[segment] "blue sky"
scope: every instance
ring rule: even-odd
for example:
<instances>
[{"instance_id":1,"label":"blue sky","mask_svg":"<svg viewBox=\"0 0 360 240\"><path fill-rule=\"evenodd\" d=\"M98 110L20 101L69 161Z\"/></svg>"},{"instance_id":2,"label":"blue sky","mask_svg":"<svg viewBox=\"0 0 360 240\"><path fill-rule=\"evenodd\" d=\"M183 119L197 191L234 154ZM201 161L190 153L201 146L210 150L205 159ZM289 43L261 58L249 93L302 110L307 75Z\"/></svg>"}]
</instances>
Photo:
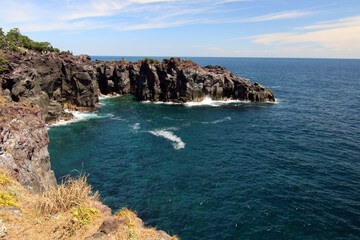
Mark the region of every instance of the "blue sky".
<instances>
[{"instance_id":1,"label":"blue sky","mask_svg":"<svg viewBox=\"0 0 360 240\"><path fill-rule=\"evenodd\" d=\"M77 54L120 56L202 56L225 57L310 57L333 58L360 58L360 0L194 0L49 0L45 1L33 0L0 0L0 25L5 31L17 26L22 33L37 41L48 41L62 50L70 50Z\"/></svg>"}]
</instances>

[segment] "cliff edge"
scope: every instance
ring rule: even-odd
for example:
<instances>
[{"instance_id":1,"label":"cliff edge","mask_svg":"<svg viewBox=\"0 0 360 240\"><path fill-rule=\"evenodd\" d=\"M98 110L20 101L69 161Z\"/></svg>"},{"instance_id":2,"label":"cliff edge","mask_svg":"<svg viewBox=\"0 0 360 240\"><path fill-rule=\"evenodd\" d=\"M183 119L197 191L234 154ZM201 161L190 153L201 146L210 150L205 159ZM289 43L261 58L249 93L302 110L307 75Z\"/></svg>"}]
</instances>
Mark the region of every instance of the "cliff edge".
<instances>
[{"instance_id":1,"label":"cliff edge","mask_svg":"<svg viewBox=\"0 0 360 240\"><path fill-rule=\"evenodd\" d=\"M0 96L0 166L5 169L9 170L9 174L22 184L26 188L31 191L37 193L50 189L56 185L56 180L50 164L50 157L47 149L49 140L45 123L43 119L41 108L28 100L20 103L8 103L6 98Z\"/></svg>"}]
</instances>

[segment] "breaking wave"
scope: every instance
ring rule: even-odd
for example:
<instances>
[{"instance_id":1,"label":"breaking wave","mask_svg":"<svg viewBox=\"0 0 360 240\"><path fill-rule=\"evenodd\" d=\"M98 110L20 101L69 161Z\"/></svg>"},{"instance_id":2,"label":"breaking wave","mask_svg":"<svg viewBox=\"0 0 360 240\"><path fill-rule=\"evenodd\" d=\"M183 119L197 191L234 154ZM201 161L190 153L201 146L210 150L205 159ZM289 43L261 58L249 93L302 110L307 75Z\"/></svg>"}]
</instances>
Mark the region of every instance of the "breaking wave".
<instances>
[{"instance_id":1,"label":"breaking wave","mask_svg":"<svg viewBox=\"0 0 360 240\"><path fill-rule=\"evenodd\" d=\"M61 120L57 122L47 126L48 129L52 127L67 125L78 122L82 121L86 121L92 119L99 119L108 117L112 117L115 115L111 114L103 115L98 115L98 114L94 112L82 111L73 111L65 110L65 112L72 113L74 117L73 119L67 120Z\"/></svg>"}]
</instances>

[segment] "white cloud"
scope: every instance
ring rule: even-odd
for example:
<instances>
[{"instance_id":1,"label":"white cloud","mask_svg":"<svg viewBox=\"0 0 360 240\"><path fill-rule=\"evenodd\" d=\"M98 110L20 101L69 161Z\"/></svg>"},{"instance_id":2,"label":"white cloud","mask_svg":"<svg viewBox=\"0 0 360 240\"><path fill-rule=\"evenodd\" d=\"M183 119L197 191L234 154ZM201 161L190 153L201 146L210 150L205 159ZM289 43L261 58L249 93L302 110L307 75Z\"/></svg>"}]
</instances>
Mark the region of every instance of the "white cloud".
<instances>
[{"instance_id":1,"label":"white cloud","mask_svg":"<svg viewBox=\"0 0 360 240\"><path fill-rule=\"evenodd\" d=\"M20 22L31 21L37 18L38 16L38 8L29 2L8 1L4 2L5 1L0 1L0 5L2 6L0 9L0 18L3 22L16 23Z\"/></svg>"},{"instance_id":2,"label":"white cloud","mask_svg":"<svg viewBox=\"0 0 360 240\"><path fill-rule=\"evenodd\" d=\"M174 27L184 25L188 23L187 21L179 21L175 22L153 22L141 24L131 25L120 27L115 28L120 31L126 31L139 30L150 29L165 28Z\"/></svg>"},{"instance_id":3,"label":"white cloud","mask_svg":"<svg viewBox=\"0 0 360 240\"><path fill-rule=\"evenodd\" d=\"M322 22L321 24L307 26L301 27L294 28L296 29L299 30L309 30L322 29L337 28L341 27L358 26L360 25L360 16L356 16L352 17L344 18L333 21Z\"/></svg>"},{"instance_id":4,"label":"white cloud","mask_svg":"<svg viewBox=\"0 0 360 240\"><path fill-rule=\"evenodd\" d=\"M360 50L360 16L355 16L355 17L339 19L339 20L333 22L333 23L309 26L304 27L299 29L308 30L323 29L321 30L304 32L300 31L280 33L276 33L252 36L247 39L253 39L253 42L268 45L284 45L288 44L311 43L315 43L326 48L337 50L351 51L352 50Z\"/></svg>"},{"instance_id":5,"label":"white cloud","mask_svg":"<svg viewBox=\"0 0 360 240\"><path fill-rule=\"evenodd\" d=\"M243 21L248 22L258 22L275 20L284 19L296 18L308 15L313 14L313 12L293 11L288 11L286 12L282 12L274 13L256 17L250 18Z\"/></svg>"}]
</instances>

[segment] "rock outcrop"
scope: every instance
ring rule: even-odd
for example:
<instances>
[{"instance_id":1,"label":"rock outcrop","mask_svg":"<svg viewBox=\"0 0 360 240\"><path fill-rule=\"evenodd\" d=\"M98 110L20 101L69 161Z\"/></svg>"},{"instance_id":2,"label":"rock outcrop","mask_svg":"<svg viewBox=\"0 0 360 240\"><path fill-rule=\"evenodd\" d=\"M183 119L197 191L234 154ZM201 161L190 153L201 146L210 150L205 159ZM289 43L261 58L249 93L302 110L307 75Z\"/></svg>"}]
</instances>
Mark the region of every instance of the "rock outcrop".
<instances>
[{"instance_id":1,"label":"rock outcrop","mask_svg":"<svg viewBox=\"0 0 360 240\"><path fill-rule=\"evenodd\" d=\"M73 115L63 110L90 110L96 108L99 94L119 94L123 95L132 94L140 101L154 101L175 102L202 101L206 96L216 100L224 100L233 99L256 102L275 102L274 93L258 83L251 83L249 79L239 77L220 66L211 66L201 67L190 60L181 60L177 58L165 59L161 62L150 59L130 63L125 61L91 61L90 57L85 55L75 56L69 53L55 53L43 54L31 51L19 53L19 52L0 51L0 55L8 61L0 66L7 71L0 72L0 83L10 96L12 100L17 102L27 99L31 100L42 108L46 122L50 123L60 119L69 119Z\"/></svg>"},{"instance_id":2,"label":"rock outcrop","mask_svg":"<svg viewBox=\"0 0 360 240\"><path fill-rule=\"evenodd\" d=\"M17 102L29 99L42 108L45 121L50 123L59 119L67 119L72 117L72 115L63 111L64 109L79 110L87 110L95 108L98 101L98 87L94 69L90 57L84 55L78 56L73 56L69 53L56 54L56 53L43 54L33 51L23 52L4 51L0 54L7 62L2 65L7 71L0 75L0 79L2 83L2 88L7 90L13 101Z\"/></svg>"},{"instance_id":3,"label":"rock outcrop","mask_svg":"<svg viewBox=\"0 0 360 240\"><path fill-rule=\"evenodd\" d=\"M215 100L220 100L235 99L256 102L275 102L273 91L267 89L258 83L251 83L249 79L242 78L237 76L220 66L207 66L203 68L199 66L190 60L181 60L177 58L164 59L162 63L156 61L152 63L148 60L143 61L130 64L123 61L112 63L100 62L96 62L95 67L97 71L100 90L104 94L132 94L140 101L153 101L176 102L201 101L207 96Z\"/></svg>"},{"instance_id":4,"label":"rock outcrop","mask_svg":"<svg viewBox=\"0 0 360 240\"><path fill-rule=\"evenodd\" d=\"M8 103L1 97L0 110L0 166L9 170L9 173L24 186L33 192L38 193L48 189L56 185L56 180L53 172L50 168L50 159L47 147L48 147L49 140L45 123L43 119L41 108L28 100L20 103Z\"/></svg>"}]
</instances>

